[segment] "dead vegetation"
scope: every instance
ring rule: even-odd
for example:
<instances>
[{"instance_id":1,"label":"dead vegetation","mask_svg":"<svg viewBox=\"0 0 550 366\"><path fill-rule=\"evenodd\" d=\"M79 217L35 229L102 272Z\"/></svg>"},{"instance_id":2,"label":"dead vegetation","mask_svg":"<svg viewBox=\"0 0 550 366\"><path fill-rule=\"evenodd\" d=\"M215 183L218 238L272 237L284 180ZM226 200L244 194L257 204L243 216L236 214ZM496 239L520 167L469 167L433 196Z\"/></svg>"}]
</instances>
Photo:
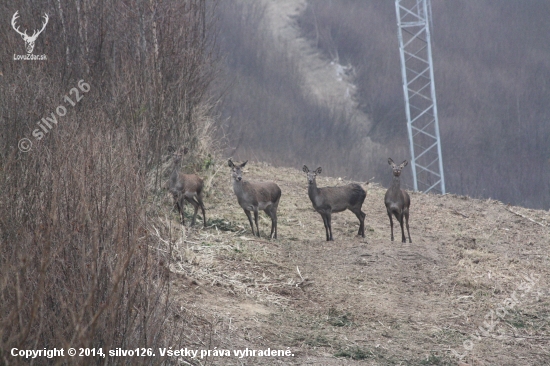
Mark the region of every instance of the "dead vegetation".
<instances>
[{"instance_id":1,"label":"dead vegetation","mask_svg":"<svg viewBox=\"0 0 550 366\"><path fill-rule=\"evenodd\" d=\"M102 358L98 357L67 357L67 348L102 348L104 353L115 348L157 348L166 344L178 346L189 316L172 309L169 273L166 269L171 257L169 250L160 249L147 228L149 215L158 216L151 205L165 181L159 171L169 145L186 145L193 149L191 162L207 167L213 149L212 132L214 117L208 88L217 73L212 7L206 0L167 1L151 0L130 8L125 3L90 0L41 5L25 0L11 0L0 3L0 13L11 16L17 10L22 29L39 29L34 22L41 23L46 12L51 22L36 41L34 52L47 54L47 61L13 61L0 63L0 225L0 365L48 364L150 364L151 360L141 357ZM13 54L24 52L24 43L14 30L0 32L0 58L8 61ZM13 347L22 350L64 348L66 357L31 359L12 356ZM20 148L24 137L31 150ZM164 325L176 315L170 328ZM157 357L154 362L162 363L165 358Z\"/></svg>"},{"instance_id":2,"label":"dead vegetation","mask_svg":"<svg viewBox=\"0 0 550 366\"><path fill-rule=\"evenodd\" d=\"M541 365L550 362L549 344L550 334L549 252L550 232L548 226L549 212L507 206L495 200L479 200L453 195L440 196L411 193L410 227L416 243L406 244L390 241L387 217L383 201L385 188L370 184L364 205L366 238L356 237L356 217L348 211L333 215L336 242L325 242L322 223L308 199L306 179L298 169L274 168L262 163L249 163L246 179L271 180L281 187L282 193L279 208L279 240L268 240L269 218L261 213L261 238L252 237L245 217L232 194L228 168L221 168L212 180L206 202L208 220L207 229L181 229L167 196L162 203L164 217L157 222L160 239L172 242L172 295L177 306L204 322L201 329L210 329L209 345L188 334L186 347L229 349L291 349L294 357L267 358L257 357L214 357L185 360L192 364L315 364L332 365L360 362L372 365L500 365ZM318 177L321 185L341 185L349 183L345 179ZM503 316L502 303L515 295L518 301ZM223 159L214 165L211 172L224 165Z\"/></svg>"}]
</instances>

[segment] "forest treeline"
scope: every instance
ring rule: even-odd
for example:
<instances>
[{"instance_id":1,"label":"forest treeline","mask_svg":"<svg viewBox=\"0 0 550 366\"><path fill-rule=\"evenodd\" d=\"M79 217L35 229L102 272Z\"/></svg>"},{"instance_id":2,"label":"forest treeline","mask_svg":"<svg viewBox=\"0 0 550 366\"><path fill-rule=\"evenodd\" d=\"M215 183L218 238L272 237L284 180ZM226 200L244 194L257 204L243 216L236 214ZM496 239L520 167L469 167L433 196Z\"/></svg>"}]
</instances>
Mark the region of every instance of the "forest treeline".
<instances>
[{"instance_id":1,"label":"forest treeline","mask_svg":"<svg viewBox=\"0 0 550 366\"><path fill-rule=\"evenodd\" d=\"M410 157L399 59L395 5L393 1L379 0L309 1L297 22L303 34L331 61L353 66L355 82L358 88L355 97L361 109L372 118L372 126L367 130L349 123L349 117L335 106L318 104L312 97L300 92L301 80L295 56L273 46L273 35L265 30L264 14L261 5L239 2L221 7L220 20L224 32L219 44L226 54L225 66L232 83L221 111L229 145L228 152L244 159L264 160L274 164L298 166L306 162L327 165L327 174L344 175L357 180L374 179L387 186L390 178L386 161L389 156L399 160ZM550 205L550 55L546 39L550 31L550 3L544 0L499 2L491 0L447 1L432 0L433 21L432 28L434 68L447 192L481 198L492 198L527 207L548 209ZM380 145L376 151L367 151L361 142L364 135ZM412 187L412 175L409 167L403 176L405 186Z\"/></svg>"}]
</instances>

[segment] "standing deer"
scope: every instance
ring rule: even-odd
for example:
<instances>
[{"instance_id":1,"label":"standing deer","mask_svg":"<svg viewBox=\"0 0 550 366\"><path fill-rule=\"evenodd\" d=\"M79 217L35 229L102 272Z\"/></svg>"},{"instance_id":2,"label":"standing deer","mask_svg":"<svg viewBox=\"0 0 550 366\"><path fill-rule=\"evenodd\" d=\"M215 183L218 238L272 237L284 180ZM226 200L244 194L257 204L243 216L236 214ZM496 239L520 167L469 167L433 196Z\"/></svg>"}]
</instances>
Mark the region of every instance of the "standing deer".
<instances>
[{"instance_id":1,"label":"standing deer","mask_svg":"<svg viewBox=\"0 0 550 366\"><path fill-rule=\"evenodd\" d=\"M172 194L174 199L174 204L181 216L182 225L185 225L184 218L184 206L185 200L194 206L194 213L191 225L194 226L199 206L201 208L203 218L204 226L206 226L205 208L202 200L203 180L195 174L184 174L179 171L182 158L183 155L187 154L188 150L187 148L180 148L179 150L173 153L173 169L167 185L169 190Z\"/></svg>"},{"instance_id":2,"label":"standing deer","mask_svg":"<svg viewBox=\"0 0 550 366\"><path fill-rule=\"evenodd\" d=\"M250 211L254 211L254 221L256 225L257 237L260 237L258 222L258 211L263 210L271 218L272 224L270 238L277 238L277 210L281 194L281 190L278 185L272 182L251 182L242 180L242 168L246 165L247 161L239 165L235 165L230 158L227 163L231 169L231 173L233 188L239 204L243 209L248 218L252 230L253 236L255 233Z\"/></svg>"},{"instance_id":3,"label":"standing deer","mask_svg":"<svg viewBox=\"0 0 550 366\"><path fill-rule=\"evenodd\" d=\"M393 179L392 184L386 193L384 199L390 221L391 229L391 240L394 241L393 226L392 213L400 223L402 235L402 242L406 244L406 239L403 226L403 217L405 217L406 225L409 240L410 244L412 241L410 236L408 220L409 220L409 216L410 198L407 192L400 188L400 175L403 168L408 164L407 160L403 161L398 167L391 158L388 159L388 164L392 166L393 172Z\"/></svg>"},{"instance_id":4,"label":"standing deer","mask_svg":"<svg viewBox=\"0 0 550 366\"><path fill-rule=\"evenodd\" d=\"M331 225L331 214L344 211L348 209L354 213L359 220L360 225L358 234L365 238L364 227L364 222L366 215L361 209L366 196L366 192L360 185L352 183L345 186L318 188L316 182L316 176L322 172L321 166L311 173L308 168L304 164L303 171L307 174L308 184L308 194L314 208L322 217L325 228L327 241L333 241Z\"/></svg>"}]
</instances>

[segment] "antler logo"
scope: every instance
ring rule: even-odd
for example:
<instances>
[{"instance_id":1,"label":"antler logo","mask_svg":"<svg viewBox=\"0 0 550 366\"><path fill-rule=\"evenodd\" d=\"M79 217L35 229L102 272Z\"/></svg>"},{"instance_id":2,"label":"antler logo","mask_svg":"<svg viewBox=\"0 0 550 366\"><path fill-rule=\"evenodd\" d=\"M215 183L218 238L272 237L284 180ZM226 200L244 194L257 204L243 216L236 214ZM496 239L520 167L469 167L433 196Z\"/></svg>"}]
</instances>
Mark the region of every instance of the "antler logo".
<instances>
[{"instance_id":1,"label":"antler logo","mask_svg":"<svg viewBox=\"0 0 550 366\"><path fill-rule=\"evenodd\" d=\"M47 14L44 15L44 20L43 25L41 30L39 31L34 30L32 36L27 35L27 29L23 32L19 31L19 26L16 27L16 21L19 17L18 11L16 11L12 18L11 24L13 28L17 33L21 35L21 36L25 42L25 45L27 53L30 54L32 53L34 48L36 39L42 32L45 28L47 24L49 19Z\"/></svg>"}]
</instances>

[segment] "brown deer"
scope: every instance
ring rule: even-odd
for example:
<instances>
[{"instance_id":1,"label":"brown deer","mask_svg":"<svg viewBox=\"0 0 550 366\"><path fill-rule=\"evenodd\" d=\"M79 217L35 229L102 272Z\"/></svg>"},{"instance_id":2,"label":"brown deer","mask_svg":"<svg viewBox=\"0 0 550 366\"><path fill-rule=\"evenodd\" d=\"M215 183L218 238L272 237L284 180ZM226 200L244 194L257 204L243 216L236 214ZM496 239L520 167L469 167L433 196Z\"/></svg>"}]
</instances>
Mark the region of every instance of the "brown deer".
<instances>
[{"instance_id":1,"label":"brown deer","mask_svg":"<svg viewBox=\"0 0 550 366\"><path fill-rule=\"evenodd\" d=\"M239 165L234 164L230 158L227 163L231 169L231 174L234 192L237 197L239 204L243 209L248 218L252 230L253 236L255 233L250 211L254 211L254 221L256 225L257 237L260 237L258 222L258 214L259 210L263 210L271 218L272 224L270 238L277 239L277 210L281 194L281 190L278 185L272 182L251 182L242 180L242 168L246 165L247 161Z\"/></svg>"},{"instance_id":2,"label":"brown deer","mask_svg":"<svg viewBox=\"0 0 550 366\"><path fill-rule=\"evenodd\" d=\"M403 226L403 216L405 219L409 242L412 243L409 230L409 223L408 225L409 216L410 198L407 192L400 188L400 175L403 168L408 164L407 160L403 161L398 167L390 157L387 162L392 166L393 172L393 180L391 185L385 195L384 201L390 221L391 229L391 240L394 241L392 214L394 215L399 222L401 227L402 237L402 242L406 244L406 239Z\"/></svg>"},{"instance_id":3,"label":"brown deer","mask_svg":"<svg viewBox=\"0 0 550 366\"><path fill-rule=\"evenodd\" d=\"M366 192L360 185L352 183L345 186L318 188L316 182L316 176L322 172L321 166L311 173L305 164L302 170L307 174L308 184L308 194L314 208L322 217L325 228L327 241L333 241L331 225L331 214L344 211L348 209L356 215L360 224L358 234L365 238L364 227L364 222L366 215L361 209L366 196Z\"/></svg>"},{"instance_id":4,"label":"brown deer","mask_svg":"<svg viewBox=\"0 0 550 366\"><path fill-rule=\"evenodd\" d=\"M194 226L199 206L201 208L202 212L204 226L206 226L205 208L202 199L202 193L204 185L202 179L195 174L184 174L179 171L182 158L188 152L188 148L181 148L173 153L173 169L169 180L167 184L168 190L173 194L174 204L181 216L182 225L185 225L184 218L184 205L185 201L189 202L194 208L194 213L191 225Z\"/></svg>"}]
</instances>

